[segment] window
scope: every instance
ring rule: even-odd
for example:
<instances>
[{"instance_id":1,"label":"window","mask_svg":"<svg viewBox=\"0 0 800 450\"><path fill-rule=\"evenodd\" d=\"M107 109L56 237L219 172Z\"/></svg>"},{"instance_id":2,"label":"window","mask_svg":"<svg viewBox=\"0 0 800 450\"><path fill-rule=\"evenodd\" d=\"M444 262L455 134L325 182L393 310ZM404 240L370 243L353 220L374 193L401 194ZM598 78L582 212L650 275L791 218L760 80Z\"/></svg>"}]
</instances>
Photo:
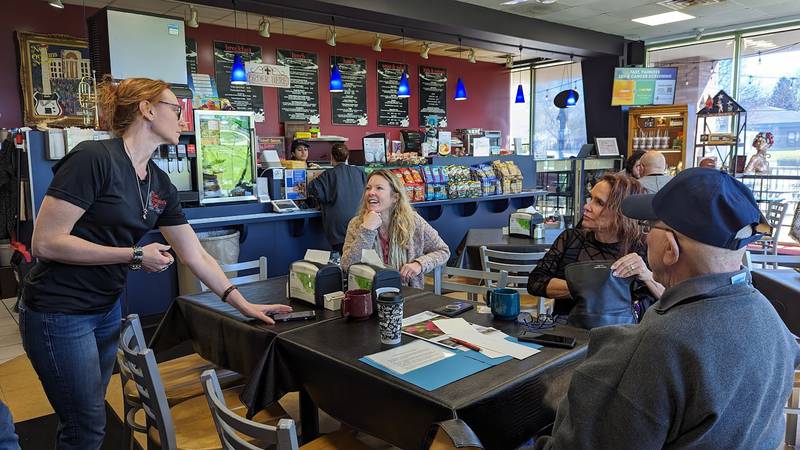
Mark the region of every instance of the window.
<instances>
[{"instance_id":1,"label":"window","mask_svg":"<svg viewBox=\"0 0 800 450\"><path fill-rule=\"evenodd\" d=\"M696 139L699 144L699 134L695 132L696 112L701 109L707 97L713 96L722 90L733 96L733 61L735 42L733 38L650 50L648 54L648 67L678 67L678 77L676 88L675 104L688 104L689 123L685 131L690 138L687 142L687 166L693 166L692 162L702 156L703 148L697 148L697 155L690 139ZM710 118L707 123L713 133L729 129L729 118ZM713 154L714 149L708 148L709 154Z\"/></svg>"},{"instance_id":2,"label":"window","mask_svg":"<svg viewBox=\"0 0 800 450\"><path fill-rule=\"evenodd\" d=\"M774 137L774 144L769 151L771 157L769 161L771 174L796 175L800 174L800 144L797 137L800 132L800 29L782 32L747 36L742 38L742 44L738 96L739 102L747 111L747 129L744 143L748 159L755 151L751 144L758 132L771 132Z\"/></svg>"},{"instance_id":3,"label":"window","mask_svg":"<svg viewBox=\"0 0 800 450\"><path fill-rule=\"evenodd\" d=\"M565 158L576 155L582 144L586 143L587 137L580 63L567 63L553 66L535 69L534 78L535 91L533 144L535 153L543 153L556 158ZM552 101L559 92L574 88L580 96L576 105L571 108L561 109L556 107Z\"/></svg>"},{"instance_id":4,"label":"window","mask_svg":"<svg viewBox=\"0 0 800 450\"><path fill-rule=\"evenodd\" d=\"M531 154L530 149L530 125L531 85L530 81L531 71L529 68L512 70L510 80L510 116L511 120L510 129L510 138L508 144L510 148L514 148L518 154ZM515 103L518 87L522 85L525 103ZM522 149L516 148L514 138L520 139Z\"/></svg>"}]
</instances>

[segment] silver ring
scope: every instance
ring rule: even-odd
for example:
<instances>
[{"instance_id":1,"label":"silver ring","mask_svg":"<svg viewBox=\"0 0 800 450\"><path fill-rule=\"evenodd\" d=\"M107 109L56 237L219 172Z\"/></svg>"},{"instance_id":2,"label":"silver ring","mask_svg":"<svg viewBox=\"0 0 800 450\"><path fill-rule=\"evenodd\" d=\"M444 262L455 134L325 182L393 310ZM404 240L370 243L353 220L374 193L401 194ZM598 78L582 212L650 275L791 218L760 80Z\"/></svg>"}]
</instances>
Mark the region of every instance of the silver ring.
<instances>
[{"instance_id":1,"label":"silver ring","mask_svg":"<svg viewBox=\"0 0 800 450\"><path fill-rule=\"evenodd\" d=\"M635 265L633 264L632 263L629 267L629 270L633 271L635 269Z\"/></svg>"}]
</instances>

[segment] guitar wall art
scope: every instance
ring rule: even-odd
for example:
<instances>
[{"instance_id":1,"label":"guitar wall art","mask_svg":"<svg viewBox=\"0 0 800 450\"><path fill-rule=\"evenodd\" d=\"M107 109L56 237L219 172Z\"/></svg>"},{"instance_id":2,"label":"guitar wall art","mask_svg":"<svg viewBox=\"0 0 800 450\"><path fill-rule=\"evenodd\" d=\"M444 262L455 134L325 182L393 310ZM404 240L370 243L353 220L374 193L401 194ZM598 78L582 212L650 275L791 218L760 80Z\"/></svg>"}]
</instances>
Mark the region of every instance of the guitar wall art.
<instances>
[{"instance_id":1,"label":"guitar wall art","mask_svg":"<svg viewBox=\"0 0 800 450\"><path fill-rule=\"evenodd\" d=\"M30 126L45 123L49 126L86 126L84 116L94 117L94 113L86 114L79 101L79 86L82 79L92 79L91 66L87 40L64 35L51 35L22 32L17 32L20 61L20 80L22 85L24 124Z\"/></svg>"}]
</instances>

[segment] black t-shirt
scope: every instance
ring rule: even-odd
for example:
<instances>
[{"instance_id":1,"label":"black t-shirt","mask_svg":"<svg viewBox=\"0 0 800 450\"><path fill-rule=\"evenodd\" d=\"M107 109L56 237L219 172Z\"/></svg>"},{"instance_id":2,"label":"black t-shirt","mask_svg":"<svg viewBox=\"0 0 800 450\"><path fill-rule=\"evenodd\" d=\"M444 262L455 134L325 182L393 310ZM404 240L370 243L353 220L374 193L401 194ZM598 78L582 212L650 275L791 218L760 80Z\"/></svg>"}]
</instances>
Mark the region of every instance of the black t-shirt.
<instances>
[{"instance_id":1,"label":"black t-shirt","mask_svg":"<svg viewBox=\"0 0 800 450\"><path fill-rule=\"evenodd\" d=\"M53 167L54 177L46 194L73 204L85 210L74 226L70 234L96 244L115 247L132 247L150 230L156 227L186 224L187 220L180 207L176 190L169 178L155 163L149 160L147 180L139 180L125 151L120 138L107 140L82 142ZM36 311L75 314L94 314L110 310L120 295L126 282L128 264L87 265L73 265L40 259L26 278L23 295L26 305ZM143 219L142 202L148 206L147 220Z\"/></svg>"}]
</instances>

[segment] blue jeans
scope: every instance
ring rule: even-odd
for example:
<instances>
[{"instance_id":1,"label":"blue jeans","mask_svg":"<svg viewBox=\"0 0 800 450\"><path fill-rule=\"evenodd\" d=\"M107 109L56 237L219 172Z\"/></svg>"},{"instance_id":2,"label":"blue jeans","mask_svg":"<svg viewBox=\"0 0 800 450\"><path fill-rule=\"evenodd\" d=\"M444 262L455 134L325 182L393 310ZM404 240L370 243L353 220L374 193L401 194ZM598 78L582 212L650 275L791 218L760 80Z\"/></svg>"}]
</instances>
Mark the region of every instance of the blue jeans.
<instances>
[{"instance_id":1,"label":"blue jeans","mask_svg":"<svg viewBox=\"0 0 800 450\"><path fill-rule=\"evenodd\" d=\"M60 450L75 449L83 450L100 449L105 435L106 414L104 398L114 365L121 320L119 300L108 313L79 315L37 312L28 308L22 300L20 304L19 323L24 349L38 375L47 396L59 419L56 448Z\"/></svg>"},{"instance_id":2,"label":"blue jeans","mask_svg":"<svg viewBox=\"0 0 800 450\"><path fill-rule=\"evenodd\" d=\"M12 416L6 405L0 400L0 450L20 450Z\"/></svg>"}]
</instances>

